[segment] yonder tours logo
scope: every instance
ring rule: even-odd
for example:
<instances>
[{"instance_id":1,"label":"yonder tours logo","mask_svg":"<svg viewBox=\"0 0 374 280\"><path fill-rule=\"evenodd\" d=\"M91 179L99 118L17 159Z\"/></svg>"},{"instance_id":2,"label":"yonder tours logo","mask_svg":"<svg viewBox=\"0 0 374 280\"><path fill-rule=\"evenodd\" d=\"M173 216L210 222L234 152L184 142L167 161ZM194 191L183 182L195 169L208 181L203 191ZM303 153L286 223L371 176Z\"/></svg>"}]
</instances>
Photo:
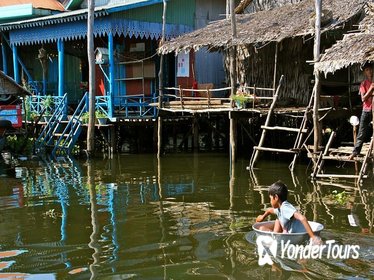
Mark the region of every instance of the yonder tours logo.
<instances>
[{"instance_id":1,"label":"yonder tours logo","mask_svg":"<svg viewBox=\"0 0 374 280\"><path fill-rule=\"evenodd\" d=\"M360 245L345 245L337 244L335 240L327 240L324 244L318 245L313 245L312 241L305 245L303 244L291 244L290 240L282 240L278 241L270 236L258 236L256 241L259 258L258 263L261 267L266 264L272 265L273 263L272 257L286 259L320 259L324 257L328 259L357 259L359 256ZM278 255L279 248L280 250Z\"/></svg>"}]
</instances>

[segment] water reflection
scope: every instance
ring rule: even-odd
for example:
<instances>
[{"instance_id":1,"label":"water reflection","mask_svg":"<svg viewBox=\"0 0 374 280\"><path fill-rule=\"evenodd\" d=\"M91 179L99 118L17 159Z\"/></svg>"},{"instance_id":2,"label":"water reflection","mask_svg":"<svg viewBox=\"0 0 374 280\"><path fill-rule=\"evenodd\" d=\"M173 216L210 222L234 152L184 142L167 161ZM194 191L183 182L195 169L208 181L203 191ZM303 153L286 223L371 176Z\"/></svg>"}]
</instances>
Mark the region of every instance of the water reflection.
<instances>
[{"instance_id":1,"label":"water reflection","mask_svg":"<svg viewBox=\"0 0 374 280\"><path fill-rule=\"evenodd\" d=\"M3 187L0 191L0 225L1 251L24 250L23 254L5 259L10 264L2 269L5 273L51 274L58 279L115 279L120 278L151 279L165 278L186 279L198 277L220 279L243 279L275 277L302 277L306 275L310 278L359 275L363 278L370 278L373 272L373 202L372 186L360 187L322 182L311 183L301 169L289 174L287 166L276 163L262 166L252 174L245 170L247 161L238 162L230 172L230 164L224 154L186 155L181 154L158 159L150 155L120 156L110 159L81 162L70 159L61 159L27 163L17 171L22 179L1 178ZM256 216L269 206L268 185L281 178L290 187L290 201L311 220L322 222L326 227L323 238L333 238L344 244L353 240L362 245L365 258L359 261L309 261L305 263L292 262L285 260L275 268L259 266L255 245L246 242L244 236L250 230ZM356 226L348 220L350 214ZM338 202L337 197L345 198Z\"/></svg>"}]
</instances>

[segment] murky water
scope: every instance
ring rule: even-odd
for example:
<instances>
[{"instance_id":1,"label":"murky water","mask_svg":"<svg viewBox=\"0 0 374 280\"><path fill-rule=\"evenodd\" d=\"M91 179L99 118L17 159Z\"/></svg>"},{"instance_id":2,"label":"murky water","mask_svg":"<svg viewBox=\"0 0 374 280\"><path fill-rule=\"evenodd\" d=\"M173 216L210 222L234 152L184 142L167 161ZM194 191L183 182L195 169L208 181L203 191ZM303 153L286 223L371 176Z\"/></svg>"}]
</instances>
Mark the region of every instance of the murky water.
<instances>
[{"instance_id":1,"label":"murky water","mask_svg":"<svg viewBox=\"0 0 374 280\"><path fill-rule=\"evenodd\" d=\"M0 278L17 279L274 279L333 279L374 279L374 242L373 229L374 209L373 205L374 191L373 182L356 189L353 184L332 182L312 184L307 177L311 172L301 165L292 175L287 168L288 163L260 162L259 169L252 173L246 171L247 160L238 161L230 181L229 160L225 154L176 154L164 156L159 163L153 155L122 155L110 160L96 160L90 164L83 161L63 160L21 162L15 176L0 177ZM290 187L289 201L298 207L307 218L324 224L323 240L334 240L341 245L360 245L359 258L335 259L329 258L324 254L321 259L275 259L273 265L259 266L255 243L246 241L245 236L249 232L256 216L269 206L267 186L280 178Z\"/></svg>"}]
</instances>

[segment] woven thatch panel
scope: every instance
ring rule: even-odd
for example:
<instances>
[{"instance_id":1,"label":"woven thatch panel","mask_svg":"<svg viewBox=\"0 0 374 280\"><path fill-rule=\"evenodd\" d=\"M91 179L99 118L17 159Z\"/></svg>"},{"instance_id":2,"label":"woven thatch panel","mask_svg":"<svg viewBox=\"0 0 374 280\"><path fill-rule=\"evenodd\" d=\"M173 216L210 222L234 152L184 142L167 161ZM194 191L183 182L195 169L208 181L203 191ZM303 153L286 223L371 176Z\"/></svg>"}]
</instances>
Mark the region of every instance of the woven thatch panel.
<instances>
[{"instance_id":1,"label":"woven thatch panel","mask_svg":"<svg viewBox=\"0 0 374 280\"><path fill-rule=\"evenodd\" d=\"M215 48L226 48L232 45L243 45L261 43L272 41L281 41L286 38L313 34L314 30L314 0L305 0L297 4L283 6L272 10L259 12L252 14L237 15L237 39L231 43L231 25L229 20L222 20L211 23L206 27L174 39L165 43L159 50L160 53L168 53L173 52L188 51L192 49L197 50L202 47ZM323 30L327 30L340 25L350 19L361 11L366 1L362 0L323 0L323 9L332 12L332 18L323 25Z\"/></svg>"},{"instance_id":2,"label":"woven thatch panel","mask_svg":"<svg viewBox=\"0 0 374 280\"><path fill-rule=\"evenodd\" d=\"M304 61L312 59L313 41L303 42L302 38L295 38L282 41L278 46L278 56L276 86L281 75L284 75L285 79L283 86L281 88L278 105L281 104L284 106L307 105L312 88L311 80L313 79L313 67ZM262 50L257 50L251 46L242 46L238 48L237 65L238 81L241 83L264 88L273 88L274 70L275 43L266 45ZM225 56L225 68L229 70L229 56ZM256 95L261 96L268 95L269 93L257 91Z\"/></svg>"},{"instance_id":3,"label":"woven thatch panel","mask_svg":"<svg viewBox=\"0 0 374 280\"><path fill-rule=\"evenodd\" d=\"M361 64L367 61L374 61L374 34L358 33L360 34L353 34L345 35L344 39L340 41L332 47L328 49L321 59L321 61L316 65L318 70L325 73L334 73L336 70L344 68L356 63Z\"/></svg>"},{"instance_id":4,"label":"woven thatch panel","mask_svg":"<svg viewBox=\"0 0 374 280\"><path fill-rule=\"evenodd\" d=\"M368 4L366 8L367 16L360 22L358 33L348 34L344 36L343 40L339 41L333 46L325 52L320 61L316 66L318 70L326 74L331 73L354 64L361 64L367 61L374 61L374 4Z\"/></svg>"}]
</instances>

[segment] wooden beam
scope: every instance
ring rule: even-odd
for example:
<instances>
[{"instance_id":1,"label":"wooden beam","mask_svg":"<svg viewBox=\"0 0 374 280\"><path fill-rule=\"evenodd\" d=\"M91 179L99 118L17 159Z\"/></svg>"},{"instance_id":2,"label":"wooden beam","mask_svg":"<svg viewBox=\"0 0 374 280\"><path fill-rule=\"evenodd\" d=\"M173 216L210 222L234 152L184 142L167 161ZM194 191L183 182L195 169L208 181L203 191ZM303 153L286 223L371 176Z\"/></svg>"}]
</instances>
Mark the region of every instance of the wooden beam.
<instances>
[{"instance_id":1,"label":"wooden beam","mask_svg":"<svg viewBox=\"0 0 374 280\"><path fill-rule=\"evenodd\" d=\"M94 154L95 130L95 87L96 89L95 82L95 68L94 45L94 16L95 0L88 0L88 7L87 30L87 51L88 55L89 75L89 99L88 97L89 103L89 119L87 137L87 155L89 158L93 152Z\"/></svg>"},{"instance_id":2,"label":"wooden beam","mask_svg":"<svg viewBox=\"0 0 374 280\"><path fill-rule=\"evenodd\" d=\"M241 0L241 1L237 7L235 8L235 12L236 14L240 14L244 13L245 9L254 1L252 0Z\"/></svg>"},{"instance_id":3,"label":"wooden beam","mask_svg":"<svg viewBox=\"0 0 374 280\"><path fill-rule=\"evenodd\" d=\"M278 130L292 132L299 132L300 130L300 128L283 127L279 126L270 127L268 126L261 126L261 129L272 130ZM307 133L308 130L306 129L302 129L301 132L303 133Z\"/></svg>"},{"instance_id":4,"label":"wooden beam","mask_svg":"<svg viewBox=\"0 0 374 280\"><path fill-rule=\"evenodd\" d=\"M297 151L289 149L283 149L273 148L263 147L255 146L252 148L259 151L263 151L276 152L283 153L296 154L297 152Z\"/></svg>"},{"instance_id":5,"label":"wooden beam","mask_svg":"<svg viewBox=\"0 0 374 280\"><path fill-rule=\"evenodd\" d=\"M321 22L322 4L322 0L315 0L315 29L314 52L314 70L315 82L313 90L314 94L313 118L314 134L314 152L317 151L321 141L321 133L319 117L319 112L318 112L320 105L320 76L319 72L316 68L316 64L320 59L320 54L321 32Z\"/></svg>"}]
</instances>

